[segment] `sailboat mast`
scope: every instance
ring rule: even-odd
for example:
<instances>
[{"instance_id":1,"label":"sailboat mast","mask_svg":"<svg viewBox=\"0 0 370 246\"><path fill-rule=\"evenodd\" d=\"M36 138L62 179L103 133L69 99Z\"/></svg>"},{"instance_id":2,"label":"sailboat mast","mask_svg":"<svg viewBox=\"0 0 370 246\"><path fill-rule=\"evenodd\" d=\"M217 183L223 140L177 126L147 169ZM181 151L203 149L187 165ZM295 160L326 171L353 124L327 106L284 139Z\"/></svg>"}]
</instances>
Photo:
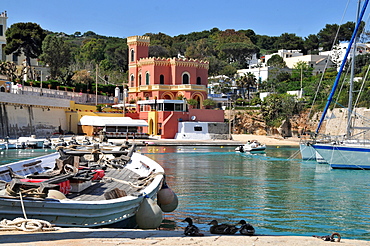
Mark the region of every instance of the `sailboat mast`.
<instances>
[{"instance_id":1,"label":"sailboat mast","mask_svg":"<svg viewBox=\"0 0 370 246\"><path fill-rule=\"evenodd\" d=\"M342 61L342 62L335 80L330 94L329 95L326 105L323 112L316 130L315 132L317 135L319 131L324 120L331 102L334 95L340 79L342 73L350 51L351 51L352 43L353 45L356 36L363 17L367 6L369 1L370 0L365 0L365 1L358 19L353 33L347 49Z\"/></svg>"},{"instance_id":2,"label":"sailboat mast","mask_svg":"<svg viewBox=\"0 0 370 246\"><path fill-rule=\"evenodd\" d=\"M347 120L348 118L347 127L347 135L346 133L347 138L350 138L352 135L351 128L352 130L352 125L351 120L352 122L353 100L353 87L355 66L357 43L357 37L356 35L353 45L352 55L351 66L350 81L349 85L349 89L348 108L348 115ZM360 11L361 0L358 0L358 5L356 17L356 20L358 20Z\"/></svg>"}]
</instances>

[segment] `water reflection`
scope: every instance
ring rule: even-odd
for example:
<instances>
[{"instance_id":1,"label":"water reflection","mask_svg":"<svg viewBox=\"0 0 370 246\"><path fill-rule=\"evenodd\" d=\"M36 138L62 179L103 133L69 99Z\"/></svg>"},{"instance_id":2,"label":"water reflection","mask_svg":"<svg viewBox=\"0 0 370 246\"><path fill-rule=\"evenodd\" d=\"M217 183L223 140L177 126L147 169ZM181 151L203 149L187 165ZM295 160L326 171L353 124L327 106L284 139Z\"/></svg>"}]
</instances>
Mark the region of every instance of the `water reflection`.
<instances>
[{"instance_id":1,"label":"water reflection","mask_svg":"<svg viewBox=\"0 0 370 246\"><path fill-rule=\"evenodd\" d=\"M261 154L236 153L232 147L165 147L152 146L140 148L140 151L147 154L161 164L166 170L168 184L177 194L179 198L179 208L172 213L166 215L166 219L175 223L171 227L184 227L185 223L180 222L186 217L191 216L201 229L208 230L207 223L216 218L219 222L237 223L240 219L244 219L254 225L258 234L288 235L325 235L337 231L347 238L352 238L370 240L369 229L370 199L367 195L368 189L368 171L344 170L333 170L327 165L317 164L313 162L304 162L299 159L290 159L291 156L295 156L298 149L294 147L271 147Z\"/></svg>"}]
</instances>

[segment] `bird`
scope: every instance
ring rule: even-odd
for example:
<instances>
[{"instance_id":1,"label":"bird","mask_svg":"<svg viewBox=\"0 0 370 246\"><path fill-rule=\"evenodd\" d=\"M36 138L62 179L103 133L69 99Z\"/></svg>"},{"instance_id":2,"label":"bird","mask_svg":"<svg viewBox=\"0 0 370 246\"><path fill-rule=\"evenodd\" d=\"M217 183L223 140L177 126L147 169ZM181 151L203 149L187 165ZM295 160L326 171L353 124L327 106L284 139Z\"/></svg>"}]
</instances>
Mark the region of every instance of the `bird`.
<instances>
[{"instance_id":1,"label":"bird","mask_svg":"<svg viewBox=\"0 0 370 246\"><path fill-rule=\"evenodd\" d=\"M340 234L335 232L335 233L330 234L332 235L320 236L313 235L313 237L319 238L325 241L328 241L335 242L335 240L334 236L337 236L338 237L337 242L340 242L341 238Z\"/></svg>"},{"instance_id":2,"label":"bird","mask_svg":"<svg viewBox=\"0 0 370 246\"><path fill-rule=\"evenodd\" d=\"M184 233L187 236L204 236L204 234L199 232L201 231L199 229L197 226L193 225L193 222L191 218L187 217L183 222L188 222L188 226L185 228Z\"/></svg>"},{"instance_id":3,"label":"bird","mask_svg":"<svg viewBox=\"0 0 370 246\"><path fill-rule=\"evenodd\" d=\"M247 235L254 235L255 231L254 227L250 224L245 222L247 221L244 220L239 220L241 221L237 224L241 224L241 226L239 230L240 234Z\"/></svg>"},{"instance_id":4,"label":"bird","mask_svg":"<svg viewBox=\"0 0 370 246\"><path fill-rule=\"evenodd\" d=\"M225 224L218 224L217 220L213 220L207 225L211 225L210 229L210 233L213 234L226 234L230 235L234 234L239 230L236 226Z\"/></svg>"}]
</instances>

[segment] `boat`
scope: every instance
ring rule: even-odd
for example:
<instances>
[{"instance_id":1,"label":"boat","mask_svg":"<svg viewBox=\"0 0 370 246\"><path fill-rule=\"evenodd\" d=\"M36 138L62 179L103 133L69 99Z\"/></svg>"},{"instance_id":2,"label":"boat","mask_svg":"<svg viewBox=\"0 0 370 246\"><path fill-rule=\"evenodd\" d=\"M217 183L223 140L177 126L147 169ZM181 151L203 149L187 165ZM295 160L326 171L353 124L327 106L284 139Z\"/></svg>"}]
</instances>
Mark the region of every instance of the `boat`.
<instances>
[{"instance_id":1,"label":"boat","mask_svg":"<svg viewBox=\"0 0 370 246\"><path fill-rule=\"evenodd\" d=\"M326 142L326 140L319 140L315 139L315 141L310 140L301 138L299 145L300 149L301 156L302 160L307 161L315 161L320 164L327 164L326 160L312 147L312 143Z\"/></svg>"},{"instance_id":2,"label":"boat","mask_svg":"<svg viewBox=\"0 0 370 246\"><path fill-rule=\"evenodd\" d=\"M17 140L17 148L23 149L26 148L34 148L32 149L38 148L42 148L44 147L44 143L46 139L39 139L34 135L29 136L31 137L19 137Z\"/></svg>"},{"instance_id":3,"label":"boat","mask_svg":"<svg viewBox=\"0 0 370 246\"><path fill-rule=\"evenodd\" d=\"M238 151L242 153L245 152L262 152L266 150L266 145L264 144L262 144L255 140L251 140L253 141L248 141L246 144L239 146L235 148L235 151Z\"/></svg>"},{"instance_id":4,"label":"boat","mask_svg":"<svg viewBox=\"0 0 370 246\"><path fill-rule=\"evenodd\" d=\"M159 191L162 191L165 183L165 177L164 170L158 163L146 156L135 152L135 145L128 148L124 147L107 151L98 149L93 151L69 149L61 147L54 153L39 157L7 164L0 167L0 219L12 220L19 217L42 220L47 221L57 226L64 227L85 227L90 228L94 227L143 228L157 228L162 220L162 211L173 211L177 206L177 200L173 199L166 203L166 210L154 203ZM172 198L177 196L171 191ZM155 224L152 219L156 219Z\"/></svg>"},{"instance_id":5,"label":"boat","mask_svg":"<svg viewBox=\"0 0 370 246\"><path fill-rule=\"evenodd\" d=\"M343 136L332 136L331 141L325 142L327 143L313 142L311 145L325 160L333 169L361 169L370 170L370 141L366 139L356 139L352 133L351 118L353 117L352 96L353 73L352 72L349 94L348 110L347 129L347 134ZM359 14L355 28L336 78L319 123L315 132L318 135L320 129L322 124L325 119L328 109L331 103L346 62L347 58L352 46L355 42L360 24L369 1L370 0L366 0L363 5L360 14Z\"/></svg>"}]
</instances>

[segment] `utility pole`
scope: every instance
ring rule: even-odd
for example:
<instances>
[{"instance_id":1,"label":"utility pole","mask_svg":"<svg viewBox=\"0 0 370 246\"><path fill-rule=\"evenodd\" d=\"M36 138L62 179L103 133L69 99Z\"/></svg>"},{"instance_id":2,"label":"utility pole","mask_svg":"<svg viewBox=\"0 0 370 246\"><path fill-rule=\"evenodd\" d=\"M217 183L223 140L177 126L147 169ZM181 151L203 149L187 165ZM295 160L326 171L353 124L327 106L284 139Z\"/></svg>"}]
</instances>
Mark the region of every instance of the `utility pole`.
<instances>
[{"instance_id":1,"label":"utility pole","mask_svg":"<svg viewBox=\"0 0 370 246\"><path fill-rule=\"evenodd\" d=\"M96 64L96 94L95 92L96 96L95 101L96 107L98 104L98 64Z\"/></svg>"}]
</instances>

